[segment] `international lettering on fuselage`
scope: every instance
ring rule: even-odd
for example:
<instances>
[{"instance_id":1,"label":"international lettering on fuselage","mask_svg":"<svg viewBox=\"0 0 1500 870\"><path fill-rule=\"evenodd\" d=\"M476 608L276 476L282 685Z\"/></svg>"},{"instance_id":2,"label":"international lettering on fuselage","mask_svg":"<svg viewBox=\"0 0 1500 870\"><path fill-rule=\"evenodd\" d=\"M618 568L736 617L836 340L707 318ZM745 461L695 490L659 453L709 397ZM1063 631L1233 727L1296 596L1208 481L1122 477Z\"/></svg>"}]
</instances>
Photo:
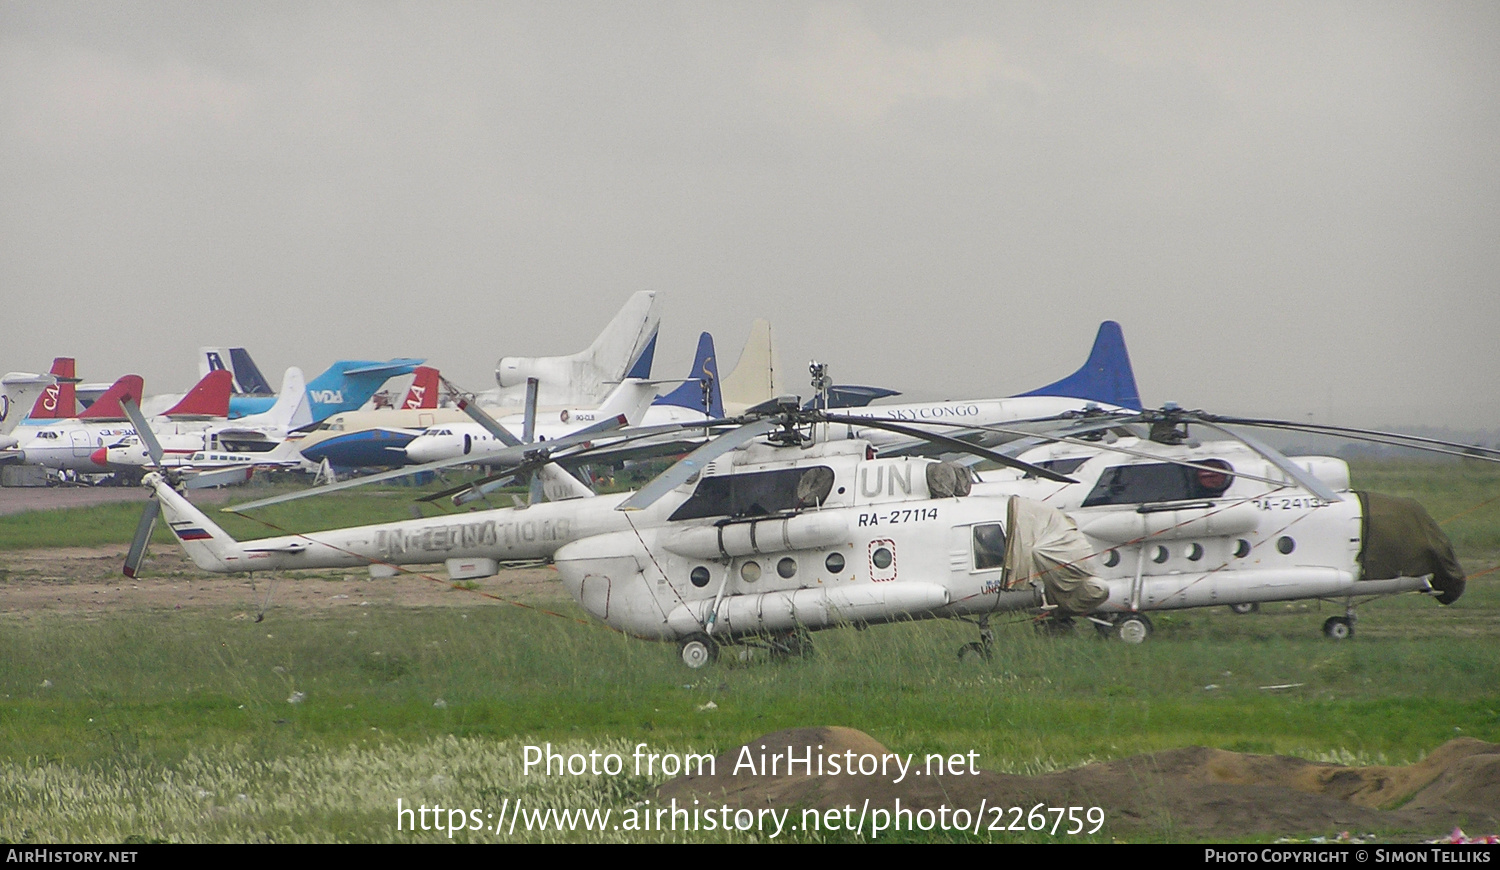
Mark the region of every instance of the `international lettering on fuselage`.
<instances>
[{"instance_id":1,"label":"international lettering on fuselage","mask_svg":"<svg viewBox=\"0 0 1500 870\"><path fill-rule=\"evenodd\" d=\"M376 550L386 558L393 558L407 552L447 552L456 549L468 549L499 546L509 547L539 541L569 541L571 521L566 517L539 521L531 519L471 522L418 530L408 530L398 526L376 530Z\"/></svg>"}]
</instances>

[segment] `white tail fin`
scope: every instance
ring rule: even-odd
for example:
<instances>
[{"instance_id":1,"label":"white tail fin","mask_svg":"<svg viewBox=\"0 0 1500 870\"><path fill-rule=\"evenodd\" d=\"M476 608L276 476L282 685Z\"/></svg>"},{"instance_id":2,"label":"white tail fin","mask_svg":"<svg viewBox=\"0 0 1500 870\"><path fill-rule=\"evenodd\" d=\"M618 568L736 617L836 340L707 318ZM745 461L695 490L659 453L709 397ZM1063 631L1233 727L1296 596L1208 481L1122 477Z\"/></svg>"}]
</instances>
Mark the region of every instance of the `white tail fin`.
<instances>
[{"instance_id":1,"label":"white tail fin","mask_svg":"<svg viewBox=\"0 0 1500 870\"><path fill-rule=\"evenodd\" d=\"M737 414L752 406L763 403L779 395L779 363L774 346L769 322L758 318L752 324L750 334L735 368L722 382L722 397L726 414Z\"/></svg>"},{"instance_id":2,"label":"white tail fin","mask_svg":"<svg viewBox=\"0 0 1500 870\"><path fill-rule=\"evenodd\" d=\"M633 295L587 350L572 355L543 357L505 357L499 361L496 371L497 383L507 391L498 400L504 404L519 404L528 378L539 379L539 404L558 406L586 406L599 404L609 392L609 385L630 376L646 355L653 353L660 317L656 307L656 294L651 291L641 291Z\"/></svg>"},{"instance_id":3,"label":"white tail fin","mask_svg":"<svg viewBox=\"0 0 1500 870\"><path fill-rule=\"evenodd\" d=\"M56 378L52 375L12 372L5 375L0 385L3 389L0 393L0 434L9 434L19 422L27 416L28 412L38 400L45 389L56 385Z\"/></svg>"},{"instance_id":4,"label":"white tail fin","mask_svg":"<svg viewBox=\"0 0 1500 870\"><path fill-rule=\"evenodd\" d=\"M639 425L648 409L657 396L657 386L655 382L637 379L627 379L619 384L598 408L594 415L594 420L602 420L621 415L625 416L629 425Z\"/></svg>"},{"instance_id":5,"label":"white tail fin","mask_svg":"<svg viewBox=\"0 0 1500 870\"><path fill-rule=\"evenodd\" d=\"M151 484L161 505L163 516L172 532L186 553L200 569L220 573L253 570L243 549L235 540L177 492L160 476L150 475L147 479Z\"/></svg>"},{"instance_id":6,"label":"white tail fin","mask_svg":"<svg viewBox=\"0 0 1500 870\"><path fill-rule=\"evenodd\" d=\"M289 432L310 425L312 421L312 414L303 374L300 368L293 367L286 370L277 402L264 413L244 417L234 421L240 427L259 427L276 428Z\"/></svg>"}]
</instances>

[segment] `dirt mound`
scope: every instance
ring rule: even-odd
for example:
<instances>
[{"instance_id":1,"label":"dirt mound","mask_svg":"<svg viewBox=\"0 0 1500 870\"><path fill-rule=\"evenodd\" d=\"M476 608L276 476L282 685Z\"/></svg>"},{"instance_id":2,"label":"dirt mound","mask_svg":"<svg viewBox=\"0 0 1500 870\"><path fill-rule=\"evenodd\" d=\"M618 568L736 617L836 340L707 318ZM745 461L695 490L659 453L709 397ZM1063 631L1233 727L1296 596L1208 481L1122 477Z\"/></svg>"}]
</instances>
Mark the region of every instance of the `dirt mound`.
<instances>
[{"instance_id":1,"label":"dirt mound","mask_svg":"<svg viewBox=\"0 0 1500 870\"><path fill-rule=\"evenodd\" d=\"M972 757L893 753L865 733L844 727L794 729L769 734L717 757L714 775L686 776L662 785L658 800L706 798L741 808L894 809L897 802L909 809L967 808L973 815L985 806L981 827L1023 825L1032 807L1102 807L1107 821L1102 833L1150 832L1157 835L1229 839L1271 835L1308 836L1347 830L1437 836L1456 826L1482 830L1500 829L1500 746L1466 738L1448 742L1421 762L1405 766L1346 767L1281 756L1249 755L1199 747L1170 750L1031 777L970 770Z\"/></svg>"}]
</instances>

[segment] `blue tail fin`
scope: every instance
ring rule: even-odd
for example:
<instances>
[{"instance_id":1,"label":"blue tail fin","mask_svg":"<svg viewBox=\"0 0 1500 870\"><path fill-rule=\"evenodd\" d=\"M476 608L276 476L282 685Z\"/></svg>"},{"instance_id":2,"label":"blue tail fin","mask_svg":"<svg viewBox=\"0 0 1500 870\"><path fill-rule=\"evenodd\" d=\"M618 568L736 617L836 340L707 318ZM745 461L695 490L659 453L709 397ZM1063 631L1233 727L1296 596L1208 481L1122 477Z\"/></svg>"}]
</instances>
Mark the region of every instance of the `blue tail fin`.
<instances>
[{"instance_id":1,"label":"blue tail fin","mask_svg":"<svg viewBox=\"0 0 1500 870\"><path fill-rule=\"evenodd\" d=\"M1083 399L1138 410L1143 408L1120 325L1113 321L1105 321L1100 325L1091 353L1084 365L1072 374L1049 385L1017 395L1022 396L1056 396Z\"/></svg>"},{"instance_id":2,"label":"blue tail fin","mask_svg":"<svg viewBox=\"0 0 1500 870\"><path fill-rule=\"evenodd\" d=\"M625 377L629 379L636 379L649 380L654 358L657 336L653 333L647 345L630 367Z\"/></svg>"},{"instance_id":3,"label":"blue tail fin","mask_svg":"<svg viewBox=\"0 0 1500 870\"><path fill-rule=\"evenodd\" d=\"M253 395L274 395L274 391L248 353L245 348L231 348L230 353L234 378L238 382L242 393Z\"/></svg>"},{"instance_id":4,"label":"blue tail fin","mask_svg":"<svg viewBox=\"0 0 1500 870\"><path fill-rule=\"evenodd\" d=\"M687 381L671 392L660 397L654 404L671 405L701 411L705 411L702 384L705 380L709 385L709 399L707 413L712 418L720 418L724 416L721 388L713 340L709 333L703 332L700 337L694 362Z\"/></svg>"}]
</instances>

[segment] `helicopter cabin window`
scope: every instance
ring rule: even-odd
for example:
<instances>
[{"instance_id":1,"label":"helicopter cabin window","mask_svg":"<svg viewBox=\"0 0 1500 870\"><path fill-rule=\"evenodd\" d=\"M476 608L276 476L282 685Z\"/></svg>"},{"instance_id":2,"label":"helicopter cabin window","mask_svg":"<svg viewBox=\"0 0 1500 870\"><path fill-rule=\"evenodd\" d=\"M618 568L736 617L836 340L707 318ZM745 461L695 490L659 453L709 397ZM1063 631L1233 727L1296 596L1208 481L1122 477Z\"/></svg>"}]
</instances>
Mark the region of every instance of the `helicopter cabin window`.
<instances>
[{"instance_id":1,"label":"helicopter cabin window","mask_svg":"<svg viewBox=\"0 0 1500 870\"><path fill-rule=\"evenodd\" d=\"M974 567L975 571L1003 568L1005 559L1006 539L1002 526L996 523L973 526L973 545Z\"/></svg>"},{"instance_id":2,"label":"helicopter cabin window","mask_svg":"<svg viewBox=\"0 0 1500 870\"><path fill-rule=\"evenodd\" d=\"M670 516L671 521L719 516L744 517L769 515L823 505L831 492L834 481L834 470L825 466L807 467L703 477L691 497Z\"/></svg>"},{"instance_id":3,"label":"helicopter cabin window","mask_svg":"<svg viewBox=\"0 0 1500 870\"><path fill-rule=\"evenodd\" d=\"M1117 466L1106 469L1100 476L1097 483L1083 503L1082 507L1165 502L1219 497L1228 489L1233 480L1232 468L1221 460L1205 460L1202 464L1223 469L1219 471L1191 468L1171 463L1149 463Z\"/></svg>"}]
</instances>

